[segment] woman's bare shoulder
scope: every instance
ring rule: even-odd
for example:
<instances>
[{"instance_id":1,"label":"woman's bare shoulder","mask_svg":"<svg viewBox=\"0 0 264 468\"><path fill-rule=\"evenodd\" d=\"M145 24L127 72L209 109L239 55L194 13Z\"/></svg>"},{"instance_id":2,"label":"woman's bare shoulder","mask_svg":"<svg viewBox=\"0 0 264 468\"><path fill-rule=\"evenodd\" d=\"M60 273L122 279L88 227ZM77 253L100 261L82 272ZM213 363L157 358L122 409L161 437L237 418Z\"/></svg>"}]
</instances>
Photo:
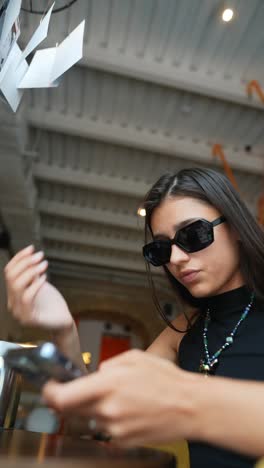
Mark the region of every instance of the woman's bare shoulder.
<instances>
[{"instance_id":1,"label":"woman's bare shoulder","mask_svg":"<svg viewBox=\"0 0 264 468\"><path fill-rule=\"evenodd\" d=\"M197 315L197 311L193 311L187 315L181 312L172 322L174 329L168 326L163 330L160 334L149 347L147 351L160 356L168 359L175 362L177 361L177 356L179 345L183 337L188 330L188 328L193 321L196 315Z\"/></svg>"}]
</instances>

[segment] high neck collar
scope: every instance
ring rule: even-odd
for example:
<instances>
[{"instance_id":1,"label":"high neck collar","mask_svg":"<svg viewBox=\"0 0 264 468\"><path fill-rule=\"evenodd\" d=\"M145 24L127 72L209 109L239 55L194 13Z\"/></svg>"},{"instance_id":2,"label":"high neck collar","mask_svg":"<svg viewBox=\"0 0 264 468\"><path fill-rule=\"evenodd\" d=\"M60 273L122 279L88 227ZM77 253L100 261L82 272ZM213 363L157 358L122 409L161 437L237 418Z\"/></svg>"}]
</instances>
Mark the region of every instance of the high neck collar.
<instances>
[{"instance_id":1,"label":"high neck collar","mask_svg":"<svg viewBox=\"0 0 264 468\"><path fill-rule=\"evenodd\" d=\"M210 308L210 315L216 318L222 318L229 315L233 312L237 311L241 311L249 304L251 297L251 291L245 286L237 288L224 293L213 296L206 298L206 307Z\"/></svg>"}]
</instances>

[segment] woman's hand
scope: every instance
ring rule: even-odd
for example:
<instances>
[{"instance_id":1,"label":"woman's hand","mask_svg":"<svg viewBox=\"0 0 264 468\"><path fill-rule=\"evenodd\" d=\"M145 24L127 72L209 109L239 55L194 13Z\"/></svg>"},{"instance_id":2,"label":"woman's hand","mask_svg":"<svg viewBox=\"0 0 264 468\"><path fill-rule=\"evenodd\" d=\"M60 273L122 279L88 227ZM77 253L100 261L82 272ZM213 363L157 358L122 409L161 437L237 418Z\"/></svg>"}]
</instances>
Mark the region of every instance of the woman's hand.
<instances>
[{"instance_id":1,"label":"woman's hand","mask_svg":"<svg viewBox=\"0 0 264 468\"><path fill-rule=\"evenodd\" d=\"M194 374L184 372L168 361L141 351L134 350L122 354L102 364L99 371L66 384L59 384L51 381L45 385L43 393L44 398L50 406L69 415L72 413L87 417L87 429L89 419L96 420L96 430L111 435L114 441L126 446L132 446L153 443L160 443L172 441L189 436L190 419L193 415L193 408L188 389L192 389L196 378Z\"/></svg>"},{"instance_id":2,"label":"woman's hand","mask_svg":"<svg viewBox=\"0 0 264 468\"><path fill-rule=\"evenodd\" d=\"M57 289L46 281L46 271L49 263L44 259L44 252L35 252L33 246L29 246L16 254L5 267L5 276L7 288L8 306L14 316L21 324L25 325L43 327L52 330L66 330L72 328L73 320L66 303L64 299Z\"/></svg>"},{"instance_id":3,"label":"woman's hand","mask_svg":"<svg viewBox=\"0 0 264 468\"><path fill-rule=\"evenodd\" d=\"M254 456L263 456L264 420L263 391L263 382L251 382L214 376L206 378L199 374L183 371L168 361L150 354L138 351L130 351L108 361L103 364L98 372L75 380L65 384L50 382L44 386L43 395L49 405L69 415L80 415L87 418L87 429L89 419L93 424L94 429L110 435L114 444L131 447L146 444L162 444L182 439L197 440Z\"/></svg>"}]
</instances>

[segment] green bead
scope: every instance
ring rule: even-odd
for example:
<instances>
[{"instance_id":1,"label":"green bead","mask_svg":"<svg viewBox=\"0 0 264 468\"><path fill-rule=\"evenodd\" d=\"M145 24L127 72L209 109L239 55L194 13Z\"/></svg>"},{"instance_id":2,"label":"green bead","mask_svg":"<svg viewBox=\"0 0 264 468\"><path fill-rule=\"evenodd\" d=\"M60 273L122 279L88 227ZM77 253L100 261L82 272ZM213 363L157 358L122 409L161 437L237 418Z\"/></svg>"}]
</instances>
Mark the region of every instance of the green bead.
<instances>
[{"instance_id":1,"label":"green bead","mask_svg":"<svg viewBox=\"0 0 264 468\"><path fill-rule=\"evenodd\" d=\"M233 338L230 336L229 335L226 339L226 342L232 344L233 342Z\"/></svg>"}]
</instances>

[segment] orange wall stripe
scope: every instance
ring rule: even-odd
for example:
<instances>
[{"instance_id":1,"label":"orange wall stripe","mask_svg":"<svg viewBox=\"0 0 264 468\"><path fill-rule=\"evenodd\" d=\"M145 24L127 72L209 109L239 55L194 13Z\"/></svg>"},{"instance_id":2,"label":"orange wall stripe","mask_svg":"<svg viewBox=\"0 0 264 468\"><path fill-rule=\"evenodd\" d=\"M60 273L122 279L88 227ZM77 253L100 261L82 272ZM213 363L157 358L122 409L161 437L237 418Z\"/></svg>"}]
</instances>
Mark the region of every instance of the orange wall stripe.
<instances>
[{"instance_id":1,"label":"orange wall stripe","mask_svg":"<svg viewBox=\"0 0 264 468\"><path fill-rule=\"evenodd\" d=\"M246 91L247 90L248 97L252 97L254 90L262 102L263 104L264 102L264 93L258 81L256 80L251 80L247 85ZM260 224L264 225L264 194L262 193L259 198L257 204L257 208L258 212L257 219Z\"/></svg>"},{"instance_id":2,"label":"orange wall stripe","mask_svg":"<svg viewBox=\"0 0 264 468\"><path fill-rule=\"evenodd\" d=\"M249 97L252 97L254 91L256 93L262 102L264 103L264 93L258 81L256 80L251 80L247 85L246 90Z\"/></svg>"},{"instance_id":3,"label":"orange wall stripe","mask_svg":"<svg viewBox=\"0 0 264 468\"><path fill-rule=\"evenodd\" d=\"M212 152L213 156L218 157L221 161L225 172L230 181L234 187L238 190L238 185L235 178L232 170L226 159L222 146L223 145L218 144L214 144L212 148Z\"/></svg>"}]
</instances>

